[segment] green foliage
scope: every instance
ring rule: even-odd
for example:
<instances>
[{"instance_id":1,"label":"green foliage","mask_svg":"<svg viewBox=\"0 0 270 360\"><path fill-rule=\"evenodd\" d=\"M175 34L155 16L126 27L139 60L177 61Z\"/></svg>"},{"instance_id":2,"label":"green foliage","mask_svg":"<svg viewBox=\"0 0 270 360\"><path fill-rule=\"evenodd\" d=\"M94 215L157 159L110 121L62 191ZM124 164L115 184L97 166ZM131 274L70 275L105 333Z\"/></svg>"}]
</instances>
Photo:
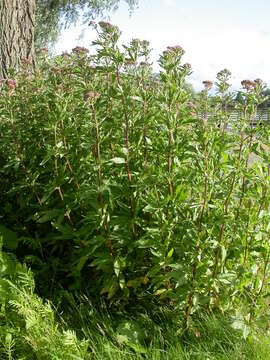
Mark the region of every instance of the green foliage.
<instances>
[{"instance_id":1,"label":"green foliage","mask_svg":"<svg viewBox=\"0 0 270 360\"><path fill-rule=\"evenodd\" d=\"M50 303L45 302L34 293L34 281L31 272L24 266L17 262L16 258L7 253L3 252L0 245L0 303L1 307L0 314L0 353L1 359L71 359L87 359L88 342L78 340L74 332L70 330L61 329L55 318L55 313ZM5 229L4 233L10 234Z\"/></svg>"},{"instance_id":2,"label":"green foliage","mask_svg":"<svg viewBox=\"0 0 270 360\"><path fill-rule=\"evenodd\" d=\"M134 303L167 303L179 310L185 325L190 326L195 315L207 310L231 313L241 303L245 304L245 318L249 324L260 315L264 321L268 318L263 312L268 295L269 251L269 126L252 127L257 107L263 100L261 82L244 83L242 94L244 102L237 105L238 121L231 122L228 107L233 105L229 87L230 71L224 70L217 75L217 95L209 97L209 86L191 102L191 93L185 85L186 76L191 72L190 64L182 64L183 49L178 46L170 47L161 55L159 80L153 75L149 60L149 42L135 39L122 50L118 45L120 29L105 22L101 22L95 27L99 36L93 44L97 54L89 55L86 49L78 47L71 53L50 59L43 52L33 75L27 64L13 83L7 82L1 90L0 107L1 158L0 187L4 190L0 209L1 231L7 250L13 250L21 261L29 264L36 275L38 291L50 297L58 285L70 291L86 289L92 297L103 296L110 304L130 306ZM124 343L129 342L124 323L119 334ZM128 330L135 332L135 324Z\"/></svg>"}]
</instances>

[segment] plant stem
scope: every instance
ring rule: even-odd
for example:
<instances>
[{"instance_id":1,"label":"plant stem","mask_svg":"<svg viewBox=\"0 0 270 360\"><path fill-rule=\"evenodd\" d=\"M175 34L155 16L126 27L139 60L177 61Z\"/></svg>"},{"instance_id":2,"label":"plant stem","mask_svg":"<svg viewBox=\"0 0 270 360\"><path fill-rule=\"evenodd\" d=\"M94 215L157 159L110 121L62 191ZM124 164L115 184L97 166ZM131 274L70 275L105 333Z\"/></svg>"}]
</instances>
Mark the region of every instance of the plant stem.
<instances>
[{"instance_id":1,"label":"plant stem","mask_svg":"<svg viewBox=\"0 0 270 360\"><path fill-rule=\"evenodd\" d=\"M231 182L231 184L227 195L224 206L224 216L228 216L228 208L232 192L233 192L235 184L236 177L236 173L237 169L239 169L242 153L243 146L245 138L244 137L244 133L242 130L241 135L241 137L239 150L238 157L238 165L236 170L233 175ZM215 261L212 273L212 279L214 279L216 275L217 267L219 259L219 257L220 247L223 241L223 237L225 228L225 221L224 219L220 229L219 238L219 244L216 250L215 255Z\"/></svg>"},{"instance_id":2,"label":"plant stem","mask_svg":"<svg viewBox=\"0 0 270 360\"><path fill-rule=\"evenodd\" d=\"M65 200L64 199L63 192L62 192L59 180L59 175L58 170L56 153L57 145L57 124L55 124L54 127L54 170L55 174L56 182L57 187L56 187L58 194L58 195L65 210L65 214L71 225L74 231L74 225L72 221L68 210L66 210Z\"/></svg>"}]
</instances>

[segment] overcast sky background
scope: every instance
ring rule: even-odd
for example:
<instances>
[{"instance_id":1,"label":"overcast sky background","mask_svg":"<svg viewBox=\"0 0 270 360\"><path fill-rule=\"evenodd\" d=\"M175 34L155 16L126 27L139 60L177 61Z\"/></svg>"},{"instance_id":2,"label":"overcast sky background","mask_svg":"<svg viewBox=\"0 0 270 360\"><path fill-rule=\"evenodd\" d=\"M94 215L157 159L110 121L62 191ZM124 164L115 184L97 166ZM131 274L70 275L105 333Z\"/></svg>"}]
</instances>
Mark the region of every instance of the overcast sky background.
<instances>
[{"instance_id":1,"label":"overcast sky background","mask_svg":"<svg viewBox=\"0 0 270 360\"><path fill-rule=\"evenodd\" d=\"M154 69L159 70L156 61L158 57L167 46L181 45L186 52L183 58L183 62L188 62L192 65L193 73L188 80L196 90L202 89L201 81L206 80L215 80L217 72L224 68L228 68L232 73L232 84L234 89L240 88L240 80L261 78L270 86L270 0L139 0L139 6L130 17L127 5L122 1L117 12L110 14L110 22L118 26L122 32L120 44L126 43L133 38L137 38L149 40L153 49L152 58ZM62 36L56 46L56 52L69 51L77 45L89 47L92 40L96 37L95 32L92 28L86 28L83 38L79 39L82 29L79 25L64 31Z\"/></svg>"}]
</instances>

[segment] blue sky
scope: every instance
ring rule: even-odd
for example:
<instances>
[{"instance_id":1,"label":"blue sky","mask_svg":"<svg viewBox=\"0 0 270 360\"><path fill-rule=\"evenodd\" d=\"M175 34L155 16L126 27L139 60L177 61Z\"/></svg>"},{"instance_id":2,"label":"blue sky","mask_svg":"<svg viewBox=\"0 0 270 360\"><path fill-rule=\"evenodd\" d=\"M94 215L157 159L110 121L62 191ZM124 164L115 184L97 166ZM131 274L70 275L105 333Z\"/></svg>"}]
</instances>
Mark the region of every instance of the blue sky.
<instances>
[{"instance_id":1,"label":"blue sky","mask_svg":"<svg viewBox=\"0 0 270 360\"><path fill-rule=\"evenodd\" d=\"M179 45L183 47L186 52L183 58L183 62L188 62L192 65L193 73L188 80L198 90L202 89L201 81L206 80L214 80L218 71L227 67L233 74L231 83L234 89L239 88L241 80L261 78L270 86L270 0L158 0L139 0L139 5L130 18L127 5L122 1L117 12L110 15L110 21L119 27L122 32L120 43L125 43L133 38L137 38L149 40L153 49L152 56L155 70L159 69L156 63L159 54L168 46ZM83 38L79 38L81 27L77 26L64 31L63 35L56 46L56 51L60 53L65 50L69 51L77 45L89 47L95 36L94 30L86 28Z\"/></svg>"}]
</instances>

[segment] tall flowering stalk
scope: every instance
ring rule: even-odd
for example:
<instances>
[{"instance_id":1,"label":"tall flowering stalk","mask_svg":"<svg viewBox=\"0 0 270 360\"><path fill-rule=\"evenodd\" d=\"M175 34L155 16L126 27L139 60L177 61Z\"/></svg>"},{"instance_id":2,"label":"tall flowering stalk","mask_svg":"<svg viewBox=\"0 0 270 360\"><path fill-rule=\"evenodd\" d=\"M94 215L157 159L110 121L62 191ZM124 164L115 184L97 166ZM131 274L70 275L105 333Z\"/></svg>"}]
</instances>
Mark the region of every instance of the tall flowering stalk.
<instances>
[{"instance_id":1,"label":"tall flowering stalk","mask_svg":"<svg viewBox=\"0 0 270 360\"><path fill-rule=\"evenodd\" d=\"M204 183L203 202L199 219L198 231L199 231L198 237L198 241L196 247L196 256L193 263L192 275L191 279L190 290L187 299L185 311L185 322L188 326L190 310L192 305L196 277L199 258L201 257L201 243L203 232L203 220L206 210L207 206L208 190L208 169L209 165L208 163L207 134L208 102L208 93L212 87L213 83L210 81L204 81L203 84L205 88L204 90L205 96L205 119L203 119L201 129L203 136L203 145L202 143L204 158Z\"/></svg>"}]
</instances>

